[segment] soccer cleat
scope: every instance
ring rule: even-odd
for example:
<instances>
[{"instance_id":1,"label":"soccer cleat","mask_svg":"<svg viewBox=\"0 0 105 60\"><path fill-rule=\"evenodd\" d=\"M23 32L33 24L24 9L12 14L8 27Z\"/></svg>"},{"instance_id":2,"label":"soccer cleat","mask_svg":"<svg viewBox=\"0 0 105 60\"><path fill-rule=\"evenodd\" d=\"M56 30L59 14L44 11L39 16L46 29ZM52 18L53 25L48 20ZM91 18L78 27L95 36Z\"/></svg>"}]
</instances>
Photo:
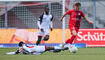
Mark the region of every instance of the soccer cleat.
<instances>
[{"instance_id":1,"label":"soccer cleat","mask_svg":"<svg viewBox=\"0 0 105 60\"><path fill-rule=\"evenodd\" d=\"M72 45L68 43L69 44L65 44L64 47L64 48L68 47L68 48Z\"/></svg>"},{"instance_id":2,"label":"soccer cleat","mask_svg":"<svg viewBox=\"0 0 105 60\"><path fill-rule=\"evenodd\" d=\"M74 45L70 45L68 48L70 52L72 52L72 48L76 46Z\"/></svg>"},{"instance_id":3,"label":"soccer cleat","mask_svg":"<svg viewBox=\"0 0 105 60\"><path fill-rule=\"evenodd\" d=\"M65 44L66 43L63 43L59 45L61 46L59 47L64 48Z\"/></svg>"}]
</instances>

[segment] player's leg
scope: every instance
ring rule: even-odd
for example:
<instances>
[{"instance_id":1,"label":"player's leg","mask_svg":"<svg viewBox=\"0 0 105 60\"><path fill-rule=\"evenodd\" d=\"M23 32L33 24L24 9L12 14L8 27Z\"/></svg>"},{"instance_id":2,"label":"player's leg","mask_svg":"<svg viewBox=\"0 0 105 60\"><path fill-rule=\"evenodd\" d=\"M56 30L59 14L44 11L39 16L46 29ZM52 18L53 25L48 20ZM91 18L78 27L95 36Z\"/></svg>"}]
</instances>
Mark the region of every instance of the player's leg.
<instances>
[{"instance_id":1,"label":"player's leg","mask_svg":"<svg viewBox=\"0 0 105 60\"><path fill-rule=\"evenodd\" d=\"M75 30L71 32L73 33L72 34L71 38L66 41L66 45L68 43L72 44L73 40L75 39L76 35L77 34Z\"/></svg>"},{"instance_id":2,"label":"player's leg","mask_svg":"<svg viewBox=\"0 0 105 60\"><path fill-rule=\"evenodd\" d=\"M54 50L56 48L52 47L42 46L36 46L32 49L36 51L33 53L32 54L36 55L37 54L41 54L47 51Z\"/></svg>"},{"instance_id":3,"label":"player's leg","mask_svg":"<svg viewBox=\"0 0 105 60\"><path fill-rule=\"evenodd\" d=\"M77 35L78 31L79 30L75 27L70 27L71 35L72 35L71 38L66 41L66 45L68 43L72 44Z\"/></svg>"},{"instance_id":4,"label":"player's leg","mask_svg":"<svg viewBox=\"0 0 105 60\"><path fill-rule=\"evenodd\" d=\"M62 51L63 50L68 50L68 48L64 47L66 48L62 48L58 46L56 46L50 47L46 46L46 51L58 52Z\"/></svg>"},{"instance_id":5,"label":"player's leg","mask_svg":"<svg viewBox=\"0 0 105 60\"><path fill-rule=\"evenodd\" d=\"M42 39L43 33L40 29L38 32L38 39L36 43L36 45L39 45Z\"/></svg>"},{"instance_id":6,"label":"player's leg","mask_svg":"<svg viewBox=\"0 0 105 60\"><path fill-rule=\"evenodd\" d=\"M52 50L55 51L56 50L57 51L61 51L63 48L56 46L51 46L53 47L47 46L37 46L36 45L35 50L37 53L41 53Z\"/></svg>"},{"instance_id":7,"label":"player's leg","mask_svg":"<svg viewBox=\"0 0 105 60\"><path fill-rule=\"evenodd\" d=\"M16 52L11 52L5 53L8 55L15 55L20 53L18 49Z\"/></svg>"},{"instance_id":8,"label":"player's leg","mask_svg":"<svg viewBox=\"0 0 105 60\"><path fill-rule=\"evenodd\" d=\"M45 29L44 34L44 39L42 40L47 41L49 40L49 29Z\"/></svg>"},{"instance_id":9,"label":"player's leg","mask_svg":"<svg viewBox=\"0 0 105 60\"><path fill-rule=\"evenodd\" d=\"M37 39L36 45L39 45L41 41L42 37L43 36L38 36L38 41Z\"/></svg>"},{"instance_id":10,"label":"player's leg","mask_svg":"<svg viewBox=\"0 0 105 60\"><path fill-rule=\"evenodd\" d=\"M49 39L49 35L45 35L43 40L46 41L50 40Z\"/></svg>"}]
</instances>

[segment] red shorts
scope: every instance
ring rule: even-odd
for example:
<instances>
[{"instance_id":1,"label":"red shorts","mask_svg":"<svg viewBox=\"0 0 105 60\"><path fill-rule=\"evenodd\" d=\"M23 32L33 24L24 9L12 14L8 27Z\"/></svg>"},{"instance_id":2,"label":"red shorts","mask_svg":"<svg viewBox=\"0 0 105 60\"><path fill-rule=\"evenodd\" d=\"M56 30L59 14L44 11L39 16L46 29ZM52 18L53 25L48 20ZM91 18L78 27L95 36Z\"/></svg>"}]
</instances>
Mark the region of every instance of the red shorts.
<instances>
[{"instance_id":1,"label":"red shorts","mask_svg":"<svg viewBox=\"0 0 105 60\"><path fill-rule=\"evenodd\" d=\"M77 34L78 32L80 27L70 26L69 27L69 28L71 32L72 35L72 31L76 31Z\"/></svg>"}]
</instances>

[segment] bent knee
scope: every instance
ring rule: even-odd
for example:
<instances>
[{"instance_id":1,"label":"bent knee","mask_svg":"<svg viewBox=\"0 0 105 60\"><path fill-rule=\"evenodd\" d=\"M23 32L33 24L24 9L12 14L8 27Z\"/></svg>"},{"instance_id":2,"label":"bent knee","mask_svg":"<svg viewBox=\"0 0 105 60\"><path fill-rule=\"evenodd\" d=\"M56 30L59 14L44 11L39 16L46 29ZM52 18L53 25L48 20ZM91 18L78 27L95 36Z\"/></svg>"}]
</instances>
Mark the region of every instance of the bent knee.
<instances>
[{"instance_id":1,"label":"bent knee","mask_svg":"<svg viewBox=\"0 0 105 60\"><path fill-rule=\"evenodd\" d=\"M47 35L44 37L44 41L48 41L49 39L49 35Z\"/></svg>"},{"instance_id":2,"label":"bent knee","mask_svg":"<svg viewBox=\"0 0 105 60\"><path fill-rule=\"evenodd\" d=\"M74 36L78 36L77 35L76 31L72 31L72 33Z\"/></svg>"}]
</instances>

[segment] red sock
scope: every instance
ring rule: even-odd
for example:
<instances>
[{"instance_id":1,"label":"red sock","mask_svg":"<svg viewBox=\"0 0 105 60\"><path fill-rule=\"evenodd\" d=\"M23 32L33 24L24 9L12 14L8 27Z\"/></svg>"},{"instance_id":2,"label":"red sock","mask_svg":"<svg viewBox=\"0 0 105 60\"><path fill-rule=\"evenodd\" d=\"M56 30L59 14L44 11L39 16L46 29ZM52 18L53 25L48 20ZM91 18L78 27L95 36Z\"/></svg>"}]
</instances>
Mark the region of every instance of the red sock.
<instances>
[{"instance_id":1,"label":"red sock","mask_svg":"<svg viewBox=\"0 0 105 60\"><path fill-rule=\"evenodd\" d=\"M72 43L76 36L72 35L72 37L66 41L66 45L68 43L72 44Z\"/></svg>"}]
</instances>

